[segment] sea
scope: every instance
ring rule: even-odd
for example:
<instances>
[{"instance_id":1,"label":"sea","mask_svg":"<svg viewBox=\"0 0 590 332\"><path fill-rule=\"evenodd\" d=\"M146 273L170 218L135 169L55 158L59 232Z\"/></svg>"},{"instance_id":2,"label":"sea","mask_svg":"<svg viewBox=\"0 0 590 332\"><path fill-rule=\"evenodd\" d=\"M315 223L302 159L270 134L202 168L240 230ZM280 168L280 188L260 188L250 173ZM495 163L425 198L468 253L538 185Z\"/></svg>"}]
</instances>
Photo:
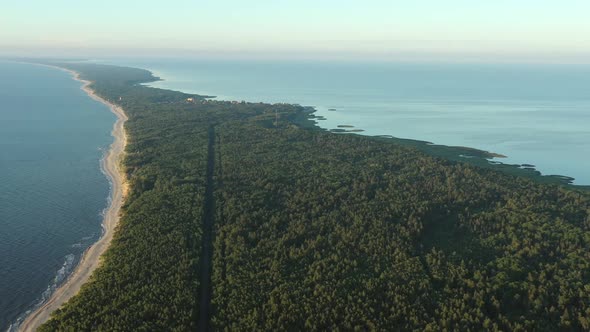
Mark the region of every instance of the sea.
<instances>
[{"instance_id":1,"label":"sea","mask_svg":"<svg viewBox=\"0 0 590 332\"><path fill-rule=\"evenodd\" d=\"M573 177L576 185L590 185L590 65L540 64L432 63L347 61L302 61L284 60L278 61L177 58L110 58L103 62L149 69L163 80L149 85L156 87L203 95L217 96L217 99L275 103L284 102L312 106L317 109L316 115L324 117L318 124L322 128L335 129L340 125L348 125L364 130L363 135L389 135L400 138L420 140L442 145L471 147L507 156L494 161L520 165L533 165L545 175L561 175Z\"/></svg>"},{"instance_id":2,"label":"sea","mask_svg":"<svg viewBox=\"0 0 590 332\"><path fill-rule=\"evenodd\" d=\"M13 330L27 313L44 300L64 281L76 265L85 249L99 238L102 231L102 211L106 208L110 187L109 182L100 167L100 161L113 139L110 133L116 118L105 105L91 99L80 89L81 83L73 80L69 73L52 68L28 64L0 61L0 331Z\"/></svg>"}]
</instances>

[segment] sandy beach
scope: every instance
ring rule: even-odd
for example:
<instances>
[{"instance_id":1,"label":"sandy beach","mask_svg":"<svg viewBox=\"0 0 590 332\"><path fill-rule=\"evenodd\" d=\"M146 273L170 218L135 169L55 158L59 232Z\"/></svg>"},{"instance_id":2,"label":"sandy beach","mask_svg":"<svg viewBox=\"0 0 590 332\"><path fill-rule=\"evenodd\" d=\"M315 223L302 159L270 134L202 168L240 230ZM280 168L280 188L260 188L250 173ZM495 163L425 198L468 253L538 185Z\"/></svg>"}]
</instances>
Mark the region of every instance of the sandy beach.
<instances>
[{"instance_id":1,"label":"sandy beach","mask_svg":"<svg viewBox=\"0 0 590 332\"><path fill-rule=\"evenodd\" d=\"M123 173L120 167L120 161L126 147L126 135L124 129L124 124L127 119L123 109L97 96L89 86L91 82L80 79L78 73L63 68L53 67L70 72L74 79L83 83L82 89L92 98L107 105L113 113L117 116L117 120L113 127L112 134L114 141L105 156L101 161L101 168L111 182L110 204L105 211L103 223L103 233L100 239L85 251L77 267L64 284L59 287L45 303L31 312L19 327L19 331L34 331L41 325L48 320L52 312L59 308L79 291L82 285L88 281L91 275L100 264L102 255L109 246L112 240L114 231L118 223L121 209L127 188Z\"/></svg>"}]
</instances>

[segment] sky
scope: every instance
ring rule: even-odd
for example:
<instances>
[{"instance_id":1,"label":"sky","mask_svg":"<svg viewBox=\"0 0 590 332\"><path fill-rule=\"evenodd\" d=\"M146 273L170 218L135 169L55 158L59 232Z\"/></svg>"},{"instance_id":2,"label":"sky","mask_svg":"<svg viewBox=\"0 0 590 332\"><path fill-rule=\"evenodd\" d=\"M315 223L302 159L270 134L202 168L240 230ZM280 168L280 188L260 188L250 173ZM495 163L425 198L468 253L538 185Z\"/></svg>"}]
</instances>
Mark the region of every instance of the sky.
<instances>
[{"instance_id":1,"label":"sky","mask_svg":"<svg viewBox=\"0 0 590 332\"><path fill-rule=\"evenodd\" d=\"M91 1L69 0L0 0L0 54L19 55L140 55L252 57L337 58L396 60L401 59L483 59L590 63L590 0L502 0L486 1L464 0L265 0L166 0L109 0Z\"/></svg>"}]
</instances>

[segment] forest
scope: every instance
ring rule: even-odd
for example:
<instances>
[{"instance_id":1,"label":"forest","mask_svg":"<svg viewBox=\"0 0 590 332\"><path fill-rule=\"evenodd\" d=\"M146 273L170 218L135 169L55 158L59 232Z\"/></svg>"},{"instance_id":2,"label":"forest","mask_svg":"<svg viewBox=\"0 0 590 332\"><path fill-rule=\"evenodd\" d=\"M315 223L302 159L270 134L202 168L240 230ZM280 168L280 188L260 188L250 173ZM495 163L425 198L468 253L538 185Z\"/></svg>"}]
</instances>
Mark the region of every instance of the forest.
<instances>
[{"instance_id":1,"label":"forest","mask_svg":"<svg viewBox=\"0 0 590 332\"><path fill-rule=\"evenodd\" d=\"M310 109L296 105L228 102L140 85L157 79L146 70L82 63L58 63L90 80L97 94L123 107L129 118L125 126L129 138L124 165L130 188L116 235L99 268L80 292L60 309L39 331L185 331L204 330L227 331L299 331L348 330L439 331L590 331L590 195L584 190L556 183L541 183L530 178L462 162L391 140L322 131L314 127ZM205 259L207 246L212 247L211 260Z\"/></svg>"}]
</instances>

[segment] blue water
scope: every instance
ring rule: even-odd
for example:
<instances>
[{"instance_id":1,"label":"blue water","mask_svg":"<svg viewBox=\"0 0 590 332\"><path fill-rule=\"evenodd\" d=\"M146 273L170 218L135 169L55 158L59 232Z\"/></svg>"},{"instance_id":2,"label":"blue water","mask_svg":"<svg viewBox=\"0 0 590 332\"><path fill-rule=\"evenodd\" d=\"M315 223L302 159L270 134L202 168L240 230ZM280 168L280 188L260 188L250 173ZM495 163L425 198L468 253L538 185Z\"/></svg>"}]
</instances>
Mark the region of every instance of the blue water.
<instances>
[{"instance_id":1,"label":"blue water","mask_svg":"<svg viewBox=\"0 0 590 332\"><path fill-rule=\"evenodd\" d=\"M438 144L473 147L509 156L499 162L536 165L543 174L555 174L575 177L575 184L590 185L590 75L590 66L568 65L528 65L389 63L349 63L266 61L244 61L181 59L108 59L109 63L124 64L151 70L165 80L151 85L198 94L214 95L221 99L236 100L297 103L316 107L319 114L328 120L317 122L324 128L333 129L342 124L352 125L365 130L365 135L384 135L429 141Z\"/></svg>"},{"instance_id":2,"label":"blue water","mask_svg":"<svg viewBox=\"0 0 590 332\"><path fill-rule=\"evenodd\" d=\"M104 105L91 99L80 89L81 83L74 81L68 73L51 68L0 61L0 331L4 331L28 310L48 295L68 274L78 262L83 251L101 235L101 212L106 206L110 183L101 171L99 162L104 151L113 140L110 134L115 118Z\"/></svg>"}]
</instances>

